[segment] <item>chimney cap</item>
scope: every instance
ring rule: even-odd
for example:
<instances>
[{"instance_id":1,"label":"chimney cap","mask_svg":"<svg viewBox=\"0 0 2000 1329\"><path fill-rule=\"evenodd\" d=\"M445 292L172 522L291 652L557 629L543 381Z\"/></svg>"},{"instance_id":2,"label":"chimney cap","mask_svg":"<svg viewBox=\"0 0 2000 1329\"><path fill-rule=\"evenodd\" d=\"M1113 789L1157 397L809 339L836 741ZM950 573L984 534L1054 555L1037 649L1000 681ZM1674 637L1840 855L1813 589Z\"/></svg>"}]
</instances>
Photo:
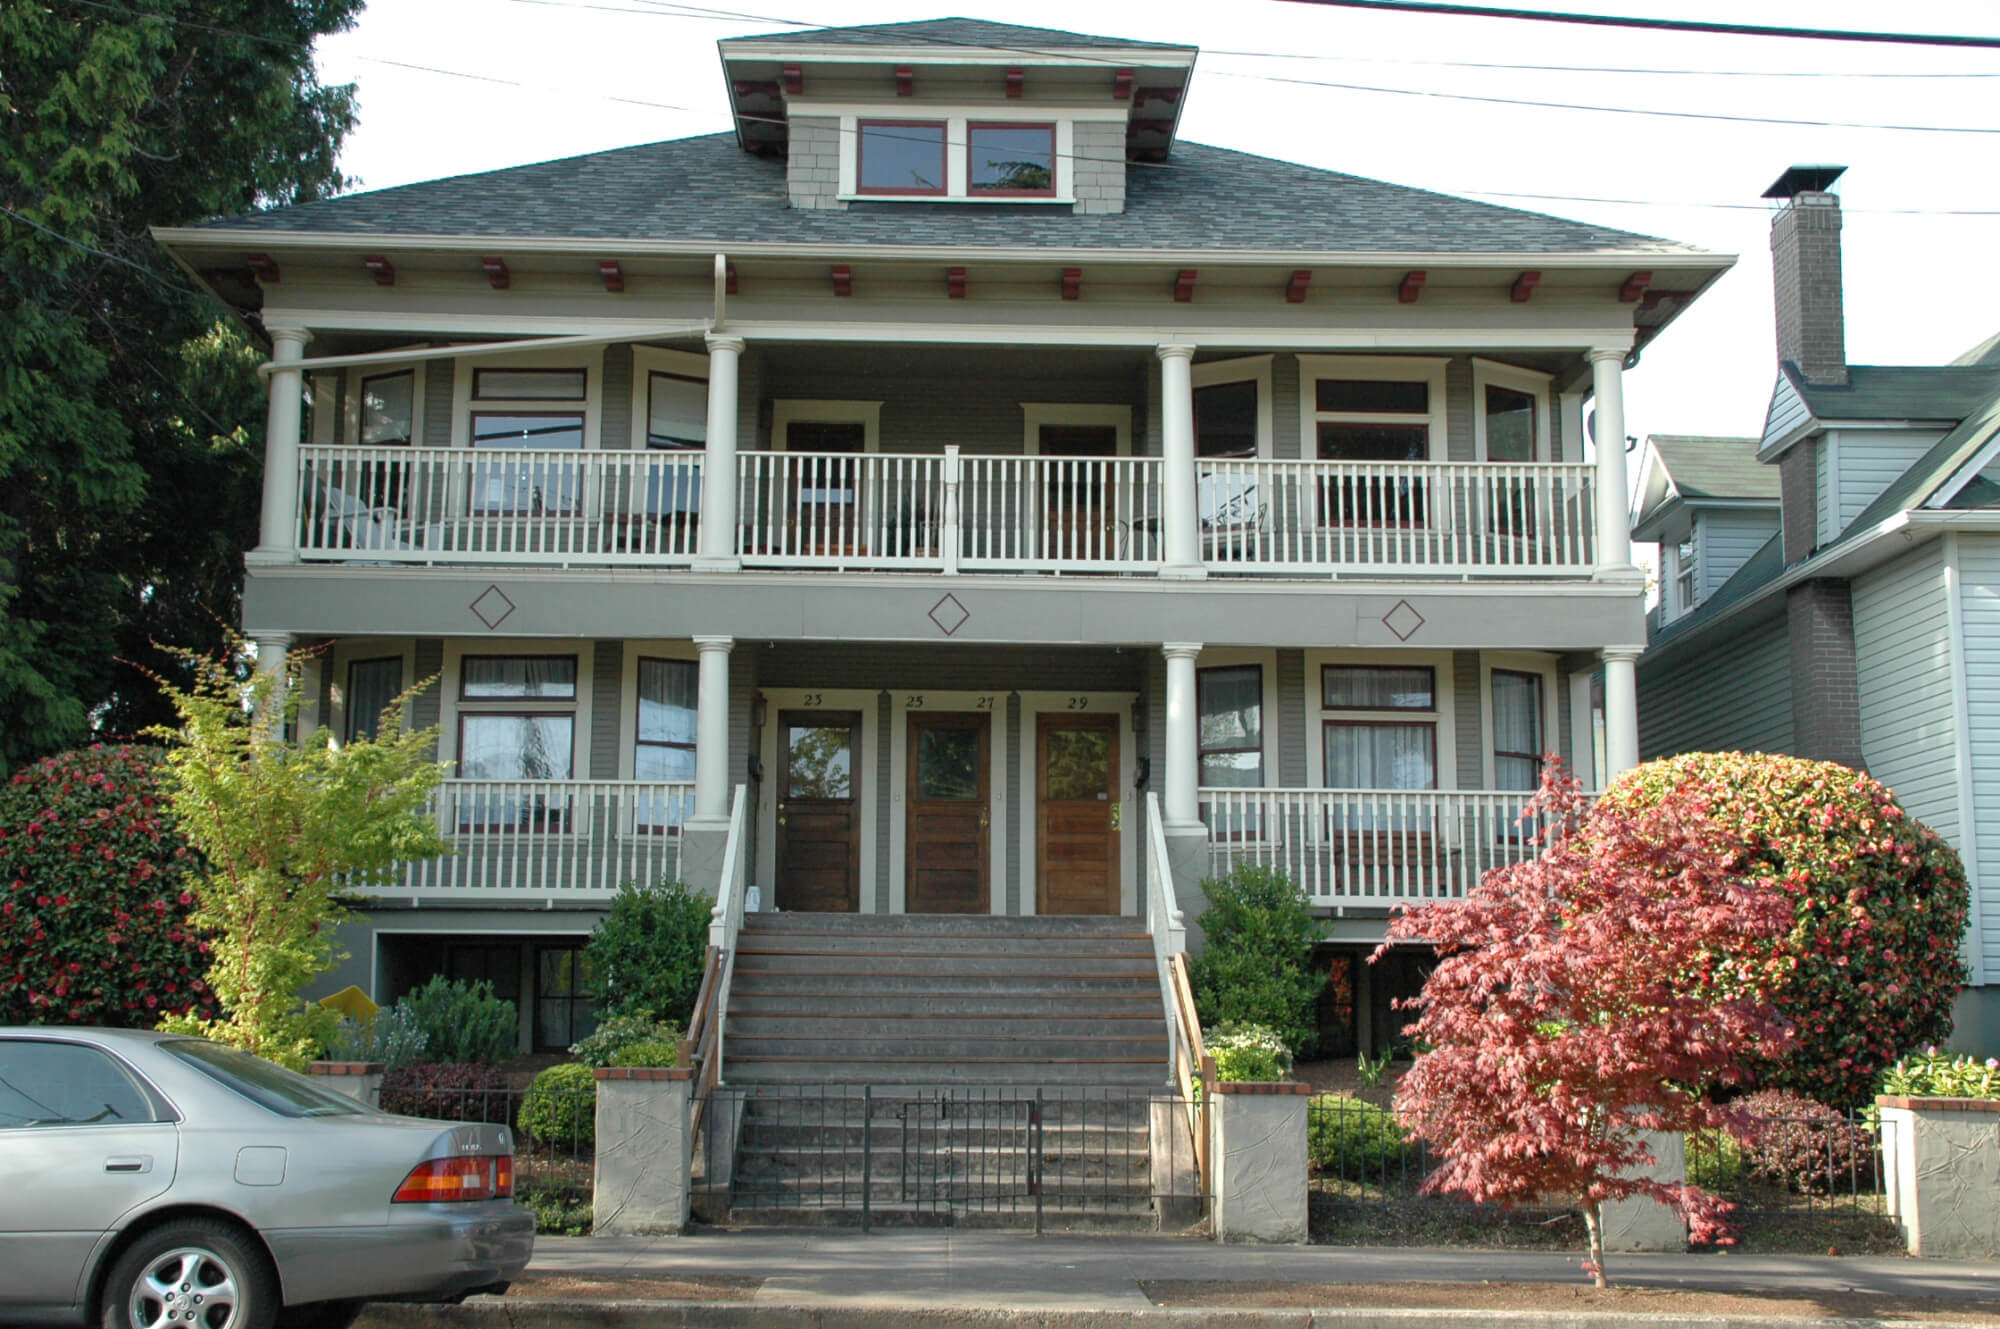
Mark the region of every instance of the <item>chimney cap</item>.
<instances>
[{"instance_id":1,"label":"chimney cap","mask_svg":"<svg viewBox=\"0 0 2000 1329\"><path fill-rule=\"evenodd\" d=\"M1786 170L1776 181L1763 192L1762 197L1772 199L1789 199L1806 192L1824 192L1848 169L1841 165L1794 165Z\"/></svg>"}]
</instances>

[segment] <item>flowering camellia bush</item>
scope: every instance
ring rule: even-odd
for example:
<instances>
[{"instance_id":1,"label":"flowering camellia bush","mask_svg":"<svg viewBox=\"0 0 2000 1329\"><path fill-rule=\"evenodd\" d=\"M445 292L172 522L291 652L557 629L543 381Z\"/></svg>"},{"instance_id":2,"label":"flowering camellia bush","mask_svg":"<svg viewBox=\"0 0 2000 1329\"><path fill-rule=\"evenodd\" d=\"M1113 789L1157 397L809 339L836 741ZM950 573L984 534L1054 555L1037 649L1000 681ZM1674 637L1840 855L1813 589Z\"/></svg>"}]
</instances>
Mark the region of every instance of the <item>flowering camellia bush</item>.
<instances>
[{"instance_id":1,"label":"flowering camellia bush","mask_svg":"<svg viewBox=\"0 0 2000 1329\"><path fill-rule=\"evenodd\" d=\"M1424 1048L1398 1086L1394 1106L1405 1128L1446 1155L1423 1188L1508 1205L1561 1195L1584 1213L1591 1249L1588 1268L1605 1287L1601 1206L1613 1200L1645 1194L1682 1212L1697 1242L1719 1238L1724 1203L1696 1186L1669 1185L1646 1174L1654 1159L1645 1134L1740 1127L1741 1111L1716 1105L1708 1090L1740 1081L1747 1053L1781 1051L1790 1034L1770 1013L1754 980L1790 918L1786 901L1743 877L1744 845L1719 828L1705 796L1690 786L1630 813L1607 800L1587 810L1578 784L1551 763L1530 809L1549 829L1538 857L1490 871L1465 897L1406 909L1391 921L1388 942L1427 942L1437 950L1438 964L1411 1005L1421 1013L1409 1030ZM1717 956L1736 962L1746 982L1728 995L1706 990L1699 975Z\"/></svg>"},{"instance_id":2,"label":"flowering camellia bush","mask_svg":"<svg viewBox=\"0 0 2000 1329\"><path fill-rule=\"evenodd\" d=\"M1839 1108L1865 1103L1879 1074L1905 1052L1946 1036L1951 1028L1951 1004L1966 977L1959 950L1969 907L1968 887L1959 857L1938 835L1905 814L1886 787L1868 776L1836 764L1768 754L1699 753L1647 763L1621 776L1603 795L1606 803L1632 812L1657 805L1675 789L1690 788L1706 801L1716 825L1745 844L1744 871L1789 904L1793 924L1774 945L1783 966L1768 993L1778 1013L1796 1027L1798 1041L1784 1059L1753 1062L1750 1074L1760 1087L1790 1089ZM1734 991L1743 979L1734 967L1710 965L1710 987L1718 993Z\"/></svg>"},{"instance_id":3,"label":"flowering camellia bush","mask_svg":"<svg viewBox=\"0 0 2000 1329\"><path fill-rule=\"evenodd\" d=\"M25 767L0 788L0 1024L63 1023L150 1027L167 1014L212 1017L216 999L204 980L210 963L207 940L187 920L195 900L189 889L198 863L182 838L156 781L157 751L133 746L101 746L54 756Z\"/></svg>"}]
</instances>

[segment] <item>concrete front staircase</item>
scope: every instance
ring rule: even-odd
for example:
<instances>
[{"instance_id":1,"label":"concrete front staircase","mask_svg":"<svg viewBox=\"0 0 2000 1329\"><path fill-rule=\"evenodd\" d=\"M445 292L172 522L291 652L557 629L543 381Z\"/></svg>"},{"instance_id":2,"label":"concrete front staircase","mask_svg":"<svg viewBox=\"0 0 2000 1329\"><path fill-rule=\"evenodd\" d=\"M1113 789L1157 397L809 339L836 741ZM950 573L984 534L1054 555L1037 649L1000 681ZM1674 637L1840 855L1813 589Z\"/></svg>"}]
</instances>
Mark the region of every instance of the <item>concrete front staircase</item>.
<instances>
[{"instance_id":1,"label":"concrete front staircase","mask_svg":"<svg viewBox=\"0 0 2000 1329\"><path fill-rule=\"evenodd\" d=\"M866 1208L871 1221L1132 1228L1185 1225L1184 1206L1155 1206L1150 1134L1167 1081L1167 1032L1149 935L1132 919L764 914L747 917L740 937L725 1029L724 1077L733 1117L728 1198L714 1192L701 1207L711 1219L740 1223L856 1222Z\"/></svg>"}]
</instances>

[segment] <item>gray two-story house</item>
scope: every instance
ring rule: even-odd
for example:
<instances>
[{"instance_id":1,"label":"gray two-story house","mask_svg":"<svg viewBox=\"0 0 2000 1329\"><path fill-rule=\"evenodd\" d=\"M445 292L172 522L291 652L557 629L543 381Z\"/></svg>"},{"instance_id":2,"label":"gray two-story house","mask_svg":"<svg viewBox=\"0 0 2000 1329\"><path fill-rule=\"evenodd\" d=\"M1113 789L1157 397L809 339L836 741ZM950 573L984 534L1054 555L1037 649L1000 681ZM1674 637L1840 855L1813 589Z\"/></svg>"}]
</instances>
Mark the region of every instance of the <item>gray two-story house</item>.
<instances>
[{"instance_id":1,"label":"gray two-story house","mask_svg":"<svg viewBox=\"0 0 2000 1329\"><path fill-rule=\"evenodd\" d=\"M435 813L456 853L410 867L345 935L350 979L384 1000L435 972L490 980L524 1007L523 1048L561 1048L588 1026L591 985L577 951L619 883L670 877L755 896L748 930L785 918L983 916L997 938L1072 914L1144 933L1174 901L1198 936L1201 877L1249 861L1287 868L1331 918L1358 1041L1390 1019L1351 958L1379 939L1391 905L1454 895L1522 844L1511 818L1552 750L1594 787L1638 758L1635 662L1646 640L1643 579L1630 560L1621 372L1731 261L1687 246L1178 140L1194 48L955 19L722 40L731 131L379 191L159 232L160 242L211 290L262 324L274 345L261 544L248 554L243 628L267 655L311 644L303 722L343 740L372 731L384 700L428 679L414 712L453 766ZM748 1075L756 1041L731 1035L728 1076Z\"/></svg>"}]
</instances>

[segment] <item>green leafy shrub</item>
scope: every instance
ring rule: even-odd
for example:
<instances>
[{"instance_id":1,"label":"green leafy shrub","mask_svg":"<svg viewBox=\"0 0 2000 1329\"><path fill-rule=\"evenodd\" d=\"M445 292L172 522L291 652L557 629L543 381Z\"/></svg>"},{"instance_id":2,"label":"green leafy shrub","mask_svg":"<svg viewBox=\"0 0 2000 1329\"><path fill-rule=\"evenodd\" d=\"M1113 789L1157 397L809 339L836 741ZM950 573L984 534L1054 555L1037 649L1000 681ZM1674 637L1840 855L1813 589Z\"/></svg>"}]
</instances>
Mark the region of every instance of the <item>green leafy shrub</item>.
<instances>
[{"instance_id":1,"label":"green leafy shrub","mask_svg":"<svg viewBox=\"0 0 2000 1329\"><path fill-rule=\"evenodd\" d=\"M428 1038L412 1010L399 1005L380 1010L369 1020L341 1019L327 1047L328 1056L334 1060L382 1063L389 1071L423 1061L428 1050Z\"/></svg>"},{"instance_id":2,"label":"green leafy shrub","mask_svg":"<svg viewBox=\"0 0 2000 1329\"><path fill-rule=\"evenodd\" d=\"M507 1074L487 1063L429 1063L419 1062L386 1072L379 1091L379 1106L388 1113L439 1120L507 1124L513 1098Z\"/></svg>"},{"instance_id":3,"label":"green leafy shrub","mask_svg":"<svg viewBox=\"0 0 2000 1329\"><path fill-rule=\"evenodd\" d=\"M1797 1032L1797 1043L1781 1057L1753 1059L1749 1071L1760 1088L1787 1088L1840 1108L1865 1102L1880 1072L1907 1051L1946 1036L1951 1026L1951 1005L1966 974L1958 951L1968 912L1968 887L1959 857L1939 836L1907 815L1880 782L1837 764L1767 754L1697 753L1647 763L1618 778L1603 799L1627 811L1656 806L1672 791L1685 786L1706 801L1706 816L1722 834L1741 838L1749 850L1744 872L1790 899L1795 919L1789 934L1776 944L1785 972L1762 986L1764 997ZM1746 963L1718 965L1708 979L1717 995L1732 995L1747 987Z\"/></svg>"},{"instance_id":4,"label":"green leafy shrub","mask_svg":"<svg viewBox=\"0 0 2000 1329\"><path fill-rule=\"evenodd\" d=\"M205 1019L216 1015L217 1001L206 981L211 943L189 920L198 860L181 835L156 774L161 756L154 748L99 746L47 758L21 769L0 788L0 1025L54 1023L150 1027L165 1015L186 1014Z\"/></svg>"},{"instance_id":5,"label":"green leafy shrub","mask_svg":"<svg viewBox=\"0 0 2000 1329\"><path fill-rule=\"evenodd\" d=\"M1218 1080L1225 1082L1265 1082L1282 1080L1291 1072L1293 1060L1291 1051L1277 1033L1266 1026L1231 1022L1204 1032L1204 1048L1215 1060Z\"/></svg>"},{"instance_id":6,"label":"green leafy shrub","mask_svg":"<svg viewBox=\"0 0 2000 1329\"><path fill-rule=\"evenodd\" d=\"M621 1050L634 1044L656 1042L677 1043L682 1035L678 1026L642 1015L617 1015L603 1018L592 1033L569 1048L570 1054L583 1064L595 1068L614 1065L613 1057Z\"/></svg>"},{"instance_id":7,"label":"green leafy shrub","mask_svg":"<svg viewBox=\"0 0 2000 1329\"><path fill-rule=\"evenodd\" d=\"M578 1063L564 1063L540 1071L523 1097L516 1123L518 1130L535 1143L553 1147L575 1147L594 1143L596 1084L592 1068Z\"/></svg>"},{"instance_id":8,"label":"green leafy shrub","mask_svg":"<svg viewBox=\"0 0 2000 1329\"><path fill-rule=\"evenodd\" d=\"M1720 1195L1736 1194L1742 1190L1747 1169L1742 1144L1721 1130L1702 1130L1688 1133L1685 1138L1687 1180L1690 1184Z\"/></svg>"},{"instance_id":9,"label":"green leafy shrub","mask_svg":"<svg viewBox=\"0 0 2000 1329\"><path fill-rule=\"evenodd\" d=\"M622 885L605 919L595 929L587 947L588 961L595 967L600 986L599 1008L603 1014L637 1016L685 1025L691 1017L703 977L712 900L688 891L681 882L668 880L652 886Z\"/></svg>"},{"instance_id":10,"label":"green leafy shrub","mask_svg":"<svg viewBox=\"0 0 2000 1329\"><path fill-rule=\"evenodd\" d=\"M1207 945L1190 963L1193 993L1202 1024L1245 1023L1268 1026L1296 1053L1311 1052L1317 1041L1316 1001L1326 978L1312 966L1312 953L1325 928L1313 915L1303 890L1281 871L1242 865L1223 878L1204 880L1209 905L1201 920Z\"/></svg>"},{"instance_id":11,"label":"green leafy shrub","mask_svg":"<svg viewBox=\"0 0 2000 1329\"><path fill-rule=\"evenodd\" d=\"M610 1064L615 1067L670 1068L678 1063L678 1045L675 1041L649 1040L629 1044L614 1053Z\"/></svg>"},{"instance_id":12,"label":"green leafy shrub","mask_svg":"<svg viewBox=\"0 0 2000 1329\"><path fill-rule=\"evenodd\" d=\"M1829 1195L1856 1184L1872 1184L1877 1162L1876 1132L1825 1105L1786 1091L1767 1090L1748 1095L1734 1105L1750 1114L1750 1130L1739 1146L1746 1175L1806 1195Z\"/></svg>"},{"instance_id":13,"label":"green leafy shrub","mask_svg":"<svg viewBox=\"0 0 2000 1329\"><path fill-rule=\"evenodd\" d=\"M1408 1143L1392 1111L1345 1095L1325 1094L1313 1097L1308 1112L1308 1147L1310 1164L1314 1171L1347 1179L1364 1180L1382 1176L1400 1167Z\"/></svg>"},{"instance_id":14,"label":"green leafy shrub","mask_svg":"<svg viewBox=\"0 0 2000 1329\"><path fill-rule=\"evenodd\" d=\"M439 975L422 987L404 995L395 1006L423 1035L428 1053L436 1061L494 1063L513 1059L518 1053L519 1023L514 1003L495 996L490 981L482 980L472 983L455 982Z\"/></svg>"},{"instance_id":15,"label":"green leafy shrub","mask_svg":"<svg viewBox=\"0 0 2000 1329\"><path fill-rule=\"evenodd\" d=\"M517 1181L514 1201L531 1209L535 1216L537 1235L584 1236L591 1234L593 1220L593 1205L588 1195L577 1188L555 1183L532 1181Z\"/></svg>"},{"instance_id":16,"label":"green leafy shrub","mask_svg":"<svg viewBox=\"0 0 2000 1329\"><path fill-rule=\"evenodd\" d=\"M1951 1097L1981 1099L2000 1099L2000 1058L1988 1058L1981 1062L1969 1056L1951 1056L1932 1045L1900 1060L1884 1072L1880 1088L1883 1094L1913 1097Z\"/></svg>"}]
</instances>

